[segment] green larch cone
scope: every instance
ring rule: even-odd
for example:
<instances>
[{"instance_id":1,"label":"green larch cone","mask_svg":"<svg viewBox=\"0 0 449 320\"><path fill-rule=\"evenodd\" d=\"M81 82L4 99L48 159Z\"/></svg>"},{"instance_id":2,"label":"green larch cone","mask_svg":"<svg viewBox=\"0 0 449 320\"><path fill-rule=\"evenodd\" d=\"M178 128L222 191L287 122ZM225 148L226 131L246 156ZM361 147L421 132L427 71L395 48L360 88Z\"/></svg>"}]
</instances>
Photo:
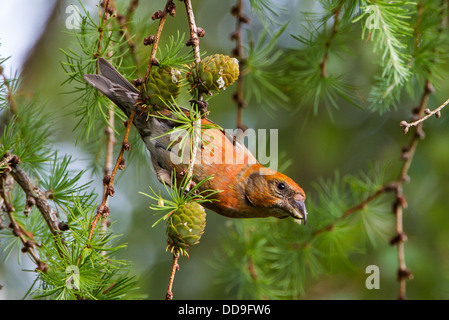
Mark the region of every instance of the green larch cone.
<instances>
[{"instance_id":1,"label":"green larch cone","mask_svg":"<svg viewBox=\"0 0 449 320\"><path fill-rule=\"evenodd\" d=\"M181 73L178 69L170 67L158 67L152 69L148 77L146 85L146 99L145 103L150 105L154 107L156 106L163 107L167 104L170 104L172 100L172 96L175 100L178 97L179 93L180 84L179 83L181 79Z\"/></svg>"},{"instance_id":2,"label":"green larch cone","mask_svg":"<svg viewBox=\"0 0 449 320\"><path fill-rule=\"evenodd\" d=\"M167 220L168 222L167 230L168 240L168 244L167 249L174 253L178 252L187 255L187 251L189 247L198 243L205 229L206 223L206 216L205 209L199 204L195 202L191 202L183 205L174 210Z\"/></svg>"},{"instance_id":3,"label":"green larch cone","mask_svg":"<svg viewBox=\"0 0 449 320\"><path fill-rule=\"evenodd\" d=\"M237 59L221 54L216 54L205 58L198 64L193 64L190 68L189 72L187 72L187 79L192 88L196 86L204 92L224 90L235 82L239 75L239 64Z\"/></svg>"}]
</instances>

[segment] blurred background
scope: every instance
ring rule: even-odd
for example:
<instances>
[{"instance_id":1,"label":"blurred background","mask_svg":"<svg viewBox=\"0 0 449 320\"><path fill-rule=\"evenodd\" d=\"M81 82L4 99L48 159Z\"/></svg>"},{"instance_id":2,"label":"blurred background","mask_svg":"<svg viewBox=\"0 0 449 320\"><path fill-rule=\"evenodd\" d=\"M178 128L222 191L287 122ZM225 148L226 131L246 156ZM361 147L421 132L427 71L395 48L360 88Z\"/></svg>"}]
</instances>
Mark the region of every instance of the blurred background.
<instances>
[{"instance_id":1,"label":"blurred background","mask_svg":"<svg viewBox=\"0 0 449 320\"><path fill-rule=\"evenodd\" d=\"M282 108L270 113L254 101L249 101L243 113L243 123L251 129L279 129L279 152L292 162L284 172L300 184L311 199L318 197L314 185L320 179L332 179L337 170L341 175L358 173L377 163L386 166L388 180L397 178L401 162L401 149L410 139L398 125L401 120L409 120L412 108L418 105L421 92L416 92L416 99L403 98L398 109L381 114L368 111L366 98L373 74L378 67L373 61L372 49L360 37L360 30L356 28L347 33L350 52L344 52L329 60L329 68L336 71L344 67L352 82L358 84L362 109L342 102L338 110L327 111L322 108L315 116L295 99L288 101L289 110ZM55 146L59 153L73 155L72 170L79 171L89 167L92 161L91 157L81 145L76 143L78 135L74 130L75 122L70 103L74 98L62 93L70 90L61 84L66 78L60 63L65 58L59 49L72 46L73 38L67 34L66 23L68 1L26 0L0 0L0 56L11 57L5 65L5 74L11 76L18 72L22 78L21 91L37 96L57 117L56 140ZM404 215L404 229L408 237L405 247L407 265L412 271L415 278L407 283L407 296L411 299L445 299L449 297L449 225L447 200L449 193L449 110L443 109L441 119L430 118L424 125L425 139L419 143L409 174L411 181L403 186L409 204ZM172 260L170 253L165 252L166 241L165 228L161 225L151 228L156 219L149 207L150 201L138 192L148 192L149 185L157 190L161 187L148 163L136 163L128 163L126 170L120 172L115 187L116 194L110 201L112 228L121 235L128 247L120 252L122 258L133 262L132 272L139 277L139 292L146 294L151 299L164 299ZM302 299L396 299L398 291L396 247L390 246L388 242L396 227L391 223L391 235L385 235L385 240L361 253L353 253L347 258L354 264L336 266L331 273L307 281ZM226 233L229 219L208 211L206 231L198 245L191 249L190 258L181 258L181 270L176 273L174 292L176 299L214 299L235 298L232 292L224 292L225 285L217 281L217 270L214 266L215 256L221 247L220 241ZM230 55L234 45L229 36L235 29L235 18L230 15L230 7L236 3L230 0L218 1L196 0L193 3L198 25L206 30L206 37L201 39L201 49L209 54L221 53ZM5 257L0 248L0 299L21 299L34 281L34 274L23 270L32 270L36 267L23 255L20 264L16 255L3 262ZM297 0L293 1L273 1L287 9L279 13L279 21L289 22L286 31L281 35L277 46L283 51L299 45L290 35L302 34L302 12L318 12L323 9L315 1ZM212 100L210 118L225 128L235 128L236 106L231 99L236 87L231 87ZM433 109L449 98L449 69L445 69L445 81L441 81L430 98L428 108ZM179 28L187 33L188 27L185 12L179 7L176 18L168 18L164 33L174 35ZM153 12L163 8L165 1L141 1L134 19L149 20ZM365 286L365 267L372 264L380 266L380 290L368 290ZM262 29L262 24L245 1L246 14L252 19L247 26L256 36ZM102 178L88 171L84 179L94 181L92 187L99 194L102 189ZM95 18L97 1L82 0L83 5L92 11ZM157 24L152 24L148 34L154 33Z\"/></svg>"}]
</instances>

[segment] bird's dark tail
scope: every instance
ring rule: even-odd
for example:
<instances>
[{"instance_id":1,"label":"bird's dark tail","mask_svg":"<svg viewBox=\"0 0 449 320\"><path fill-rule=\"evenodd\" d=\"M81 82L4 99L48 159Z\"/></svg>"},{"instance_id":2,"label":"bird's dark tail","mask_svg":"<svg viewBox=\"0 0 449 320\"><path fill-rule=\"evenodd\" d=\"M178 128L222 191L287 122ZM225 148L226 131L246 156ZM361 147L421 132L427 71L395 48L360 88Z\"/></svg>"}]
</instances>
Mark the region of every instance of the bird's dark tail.
<instances>
[{"instance_id":1,"label":"bird's dark tail","mask_svg":"<svg viewBox=\"0 0 449 320\"><path fill-rule=\"evenodd\" d=\"M101 75L84 75L84 79L88 83L101 92L118 106L128 115L129 115L135 103L139 93L139 91L127 80L104 58L99 58L98 63Z\"/></svg>"},{"instance_id":2,"label":"bird's dark tail","mask_svg":"<svg viewBox=\"0 0 449 320\"><path fill-rule=\"evenodd\" d=\"M139 94L139 91L114 68L108 61L103 58L98 58L98 64L101 75L94 74L88 75L84 75L84 79L88 83L101 92L112 101L129 117L132 111L135 110L135 104ZM145 143L151 139L153 130L151 122L155 120L153 119L148 120L147 116L140 111L135 114L133 122Z\"/></svg>"}]
</instances>

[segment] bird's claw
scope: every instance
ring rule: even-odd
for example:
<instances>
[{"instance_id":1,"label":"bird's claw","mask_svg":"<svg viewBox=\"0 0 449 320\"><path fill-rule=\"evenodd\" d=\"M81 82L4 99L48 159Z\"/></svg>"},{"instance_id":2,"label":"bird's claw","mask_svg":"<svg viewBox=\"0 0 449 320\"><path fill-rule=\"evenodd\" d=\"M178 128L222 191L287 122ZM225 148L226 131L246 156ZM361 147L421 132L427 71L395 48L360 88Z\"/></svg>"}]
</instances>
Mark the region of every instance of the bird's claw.
<instances>
[{"instance_id":1,"label":"bird's claw","mask_svg":"<svg viewBox=\"0 0 449 320\"><path fill-rule=\"evenodd\" d=\"M189 193L191 189L195 187L196 185L196 183L192 180L190 180L187 185L185 189L185 193ZM197 189L193 192L196 196L199 192Z\"/></svg>"}]
</instances>

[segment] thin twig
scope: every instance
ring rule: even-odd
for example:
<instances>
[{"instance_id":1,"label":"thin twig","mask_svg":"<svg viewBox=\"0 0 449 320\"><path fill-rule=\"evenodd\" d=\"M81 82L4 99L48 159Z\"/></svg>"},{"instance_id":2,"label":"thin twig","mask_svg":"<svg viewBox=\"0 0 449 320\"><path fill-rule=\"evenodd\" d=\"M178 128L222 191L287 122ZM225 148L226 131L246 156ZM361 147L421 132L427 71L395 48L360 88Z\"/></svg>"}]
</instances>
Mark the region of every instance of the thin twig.
<instances>
[{"instance_id":1,"label":"thin twig","mask_svg":"<svg viewBox=\"0 0 449 320\"><path fill-rule=\"evenodd\" d=\"M117 172L122 162L123 156L125 151L130 149L129 141L128 143L129 134L133 121L135 114L135 110L133 110L130 115L127 121L127 125L122 145L120 152L110 176L104 178L104 189L102 202L98 208L97 213L91 225L91 227L89 239L91 239L95 228L98 221L100 217L109 215L109 209L107 205L108 197L114 195L114 181Z\"/></svg>"},{"instance_id":2,"label":"thin twig","mask_svg":"<svg viewBox=\"0 0 449 320\"><path fill-rule=\"evenodd\" d=\"M110 103L109 107L108 116L108 121L107 125L105 129L105 133L107 140L106 149L105 164L103 170L104 176L103 180L110 175L113 168L113 156L114 146L116 142L115 134L114 130L115 122L115 113L113 105ZM116 9L115 2L114 0L110 0L108 9L105 5L104 22ZM103 219L101 222L101 230L106 231L109 224L109 219ZM107 55L109 58L113 56L113 50L111 47L108 51ZM112 26L110 22L107 27L112 30ZM103 193L104 195L107 187L104 185ZM112 35L112 31L108 31L110 36ZM108 198L105 205L108 206Z\"/></svg>"},{"instance_id":3,"label":"thin twig","mask_svg":"<svg viewBox=\"0 0 449 320\"><path fill-rule=\"evenodd\" d=\"M193 46L193 54L195 59L195 63L197 64L201 63L201 58L199 44L199 40L195 18L191 2L190 0L184 0L185 5L187 13L188 20L190 32L190 39L188 43ZM194 126L193 137L191 152L191 157L188 169L186 173L186 178L189 183L186 187L186 189L190 189L193 183L190 179L193 175L193 170L200 140L200 134L196 131L201 130L201 117L192 125ZM198 90L198 100L201 101L203 100L203 92L200 90Z\"/></svg>"},{"instance_id":4,"label":"thin twig","mask_svg":"<svg viewBox=\"0 0 449 320\"><path fill-rule=\"evenodd\" d=\"M14 158L17 160L11 160L10 163L11 171L10 173L14 179L25 193L27 198L32 198L35 200L35 204L41 213L49 228L52 234L57 235L60 233L58 218L58 214L50 205L45 192L41 190L34 184L29 176L21 168L18 164L18 156Z\"/></svg>"},{"instance_id":5,"label":"thin twig","mask_svg":"<svg viewBox=\"0 0 449 320\"><path fill-rule=\"evenodd\" d=\"M101 20L102 18L102 26L104 26L104 25L109 17L110 17L109 8L110 4L110 0L104 0L102 3L103 8L104 6L104 11L102 12L100 7L99 9L99 16ZM99 28L99 37L97 49L97 54L100 54L101 50L101 45L103 37L104 29L105 28Z\"/></svg>"},{"instance_id":6,"label":"thin twig","mask_svg":"<svg viewBox=\"0 0 449 320\"><path fill-rule=\"evenodd\" d=\"M406 281L413 277L411 272L407 268L405 260L404 245L407 238L403 229L403 211L407 206L406 199L402 191L402 184L409 181L408 172L418 143L424 136L422 129L422 121L415 126L415 132L407 148L404 148L402 159L403 157L404 162L397 181L396 195L396 199L393 206L393 211L396 216L396 230L397 234L395 238L398 240L391 243L397 245L399 267L397 275L400 287L398 299L406 299ZM433 91L430 80L427 80L425 84L424 91L421 98L420 103L415 114L420 118L424 116L425 110L428 102L429 96Z\"/></svg>"},{"instance_id":7,"label":"thin twig","mask_svg":"<svg viewBox=\"0 0 449 320\"><path fill-rule=\"evenodd\" d=\"M10 227L13 231L14 236L18 237L24 246L22 252L27 252L36 265L39 270L46 271L47 265L41 261L34 250L36 243L33 238L33 235L27 231L18 223L14 217L13 213L15 210L13 206L8 199L10 197L8 188L5 185L6 178L0 178L0 196L3 201L3 205L9 218L11 223ZM30 238L29 241L26 237Z\"/></svg>"},{"instance_id":8,"label":"thin twig","mask_svg":"<svg viewBox=\"0 0 449 320\"><path fill-rule=\"evenodd\" d=\"M247 263L248 271L250 275L253 280L253 281L257 281L259 277L256 270L253 260L251 256L248 256L247 259Z\"/></svg>"},{"instance_id":9,"label":"thin twig","mask_svg":"<svg viewBox=\"0 0 449 320\"><path fill-rule=\"evenodd\" d=\"M199 39L197 31L197 28L191 2L190 0L184 0L185 5L187 14L190 32L190 39L188 43L193 46L193 52L196 64L200 63L201 59L199 45ZM201 117L193 123L194 127L193 139L192 143L190 164L186 173L186 178L189 182L186 187L186 190L190 189L192 185L192 180L190 180L193 175L193 170L200 137L196 132L196 130L201 128ZM174 278L176 271L179 270L179 265L178 263L180 255L180 251L175 251L173 254L173 262L166 295L165 299L169 300L173 299L173 294L172 290L173 286ZM201 101L203 100L203 93L198 89L198 100Z\"/></svg>"},{"instance_id":10,"label":"thin twig","mask_svg":"<svg viewBox=\"0 0 449 320\"><path fill-rule=\"evenodd\" d=\"M410 123L406 121L402 121L400 122L400 126L404 127L404 133L408 132L410 127L415 127L417 126L429 118L434 115L438 118L441 116L441 110L449 104L449 99L437 108L432 111L430 109L426 108L424 111L425 115L415 121Z\"/></svg>"},{"instance_id":11,"label":"thin twig","mask_svg":"<svg viewBox=\"0 0 449 320\"><path fill-rule=\"evenodd\" d=\"M128 8L126 15L126 19L128 22L132 20L131 19L135 11L136 10L139 3L139 0L131 0L129 5Z\"/></svg>"},{"instance_id":12,"label":"thin twig","mask_svg":"<svg viewBox=\"0 0 449 320\"><path fill-rule=\"evenodd\" d=\"M190 32L190 42L189 42L193 47L193 54L195 59L195 63L199 63L201 62L201 58L199 46L199 40L197 27L194 14L192 7L191 1L189 0L184 0L185 5L187 13L188 20Z\"/></svg>"},{"instance_id":13,"label":"thin twig","mask_svg":"<svg viewBox=\"0 0 449 320\"><path fill-rule=\"evenodd\" d=\"M178 261L181 253L177 252L173 254L173 261L170 276L167 290L165 298L165 300L172 300L173 298L173 292L172 292L175 274L179 269L179 266Z\"/></svg>"},{"instance_id":14,"label":"thin twig","mask_svg":"<svg viewBox=\"0 0 449 320\"><path fill-rule=\"evenodd\" d=\"M334 15L334 20L331 33L328 39L325 44L325 47L323 57L319 65L321 71L321 75L322 79L327 77L326 67L328 59L329 51L332 42L337 33L338 29L339 17L343 3L343 1L340 1L334 12L333 17Z\"/></svg>"},{"instance_id":15,"label":"thin twig","mask_svg":"<svg viewBox=\"0 0 449 320\"><path fill-rule=\"evenodd\" d=\"M58 213L51 206L47 197L46 192L43 191L35 185L25 171L19 166L21 160L16 156L14 154L9 163L9 173L24 192L26 196L26 199L33 199L34 204L41 213L49 228L51 233L55 236L55 242L60 241L62 244L64 240L59 225ZM59 245L56 245L58 252L61 257L66 256Z\"/></svg>"},{"instance_id":16,"label":"thin twig","mask_svg":"<svg viewBox=\"0 0 449 320\"><path fill-rule=\"evenodd\" d=\"M159 19L159 23L158 28L155 35L154 36L153 45L149 60L145 74L144 83L146 83L148 77L151 71L151 69L154 64L155 59L157 51L159 41L167 16L169 7L173 5L173 0L168 0L163 10Z\"/></svg>"},{"instance_id":17,"label":"thin twig","mask_svg":"<svg viewBox=\"0 0 449 320\"><path fill-rule=\"evenodd\" d=\"M108 124L105 130L105 132L107 139L106 151L105 162L103 170L104 174L104 179L108 179L106 177L110 176L113 169L113 156L114 146L116 142L114 131L115 113L113 109L109 109L109 115ZM109 219L103 219L101 223L102 229L106 230L109 223ZM110 186L103 184L103 194L106 194L106 189ZM108 200L107 198L105 205L108 206Z\"/></svg>"},{"instance_id":18,"label":"thin twig","mask_svg":"<svg viewBox=\"0 0 449 320\"><path fill-rule=\"evenodd\" d=\"M353 206L344 211L343 215L336 219L331 223L317 230L312 233L312 238L325 232L333 230L336 223L344 219L354 213L358 211L362 210L370 203L381 195L385 193L390 192L395 190L395 184L393 183L381 187L375 192L367 197L362 201L356 205ZM306 244L310 242L310 240L306 242Z\"/></svg>"},{"instance_id":19,"label":"thin twig","mask_svg":"<svg viewBox=\"0 0 449 320\"><path fill-rule=\"evenodd\" d=\"M128 8L126 15L122 14L118 12L117 7L114 0L111 0L111 7L115 13L115 17L120 28L120 32L122 36L124 36L127 42L131 56L133 59L136 66L140 65L139 64L139 59L136 50L136 46L129 31L128 26L132 15L136 8L138 4L138 0L132 0Z\"/></svg>"},{"instance_id":20,"label":"thin twig","mask_svg":"<svg viewBox=\"0 0 449 320\"><path fill-rule=\"evenodd\" d=\"M396 195L396 200L394 204L394 211L396 218L396 230L397 234L390 242L391 245L397 244L398 265L399 264L397 276L399 283L399 294L398 299L402 300L406 299L406 281L412 279L413 277L412 273L407 268L405 258L405 242L407 239L403 229L403 210L407 205L405 201L405 198L402 192L402 184L398 184L398 187Z\"/></svg>"},{"instance_id":21,"label":"thin twig","mask_svg":"<svg viewBox=\"0 0 449 320\"><path fill-rule=\"evenodd\" d=\"M110 175L112 170L113 158L113 151L114 145L116 141L114 134L115 113L113 108L114 107L110 106L108 114L108 123L105 129L105 134L107 139L106 148L105 164L103 170L104 176L103 181L107 180ZM106 217L105 210L108 206L108 197L104 195L108 194L108 188L109 186L105 183L103 183L103 200L104 204L101 210L100 215L97 210L97 215L94 220L91 226L90 235L90 239L92 238L93 231L100 216L101 215ZM104 8L104 12L99 11L100 18L103 22L103 26L109 18L111 14L115 9L115 2L112 0L106 0L101 4ZM99 39L97 51L98 55L100 54L101 50L101 43L104 31L102 28L99 35ZM107 220L103 220L101 224L104 230L108 224ZM108 56L112 56L112 51L108 52ZM108 28L111 29L111 25L109 23ZM109 31L109 37L112 31ZM97 73L99 72L97 64Z\"/></svg>"},{"instance_id":22,"label":"thin twig","mask_svg":"<svg viewBox=\"0 0 449 320\"><path fill-rule=\"evenodd\" d=\"M394 191L395 189L394 184L388 184L390 185L383 186L378 189L375 193L369 196L364 200L360 203L346 210L345 211L342 217L343 218L344 218L357 211L362 210L371 202L381 195L387 192Z\"/></svg>"},{"instance_id":23,"label":"thin twig","mask_svg":"<svg viewBox=\"0 0 449 320\"><path fill-rule=\"evenodd\" d=\"M243 109L246 105L243 94L243 81L244 75L243 70L245 62L244 54L243 41L243 24L249 23L249 18L246 17L244 10L243 0L238 0L237 4L231 8L231 14L236 17L236 29L231 35L231 40L236 40L236 46L233 50L233 56L237 58L239 62L240 75L237 81L237 88L233 98L237 106L236 124L237 128L242 130L246 130L246 127L243 123Z\"/></svg>"},{"instance_id":24,"label":"thin twig","mask_svg":"<svg viewBox=\"0 0 449 320\"><path fill-rule=\"evenodd\" d=\"M113 153L114 145L116 142L114 132L115 114L113 110L109 110L109 114L108 125L105 130L105 134L107 138L106 152L105 163L103 170L104 176L106 176L110 175L113 169Z\"/></svg>"}]
</instances>

